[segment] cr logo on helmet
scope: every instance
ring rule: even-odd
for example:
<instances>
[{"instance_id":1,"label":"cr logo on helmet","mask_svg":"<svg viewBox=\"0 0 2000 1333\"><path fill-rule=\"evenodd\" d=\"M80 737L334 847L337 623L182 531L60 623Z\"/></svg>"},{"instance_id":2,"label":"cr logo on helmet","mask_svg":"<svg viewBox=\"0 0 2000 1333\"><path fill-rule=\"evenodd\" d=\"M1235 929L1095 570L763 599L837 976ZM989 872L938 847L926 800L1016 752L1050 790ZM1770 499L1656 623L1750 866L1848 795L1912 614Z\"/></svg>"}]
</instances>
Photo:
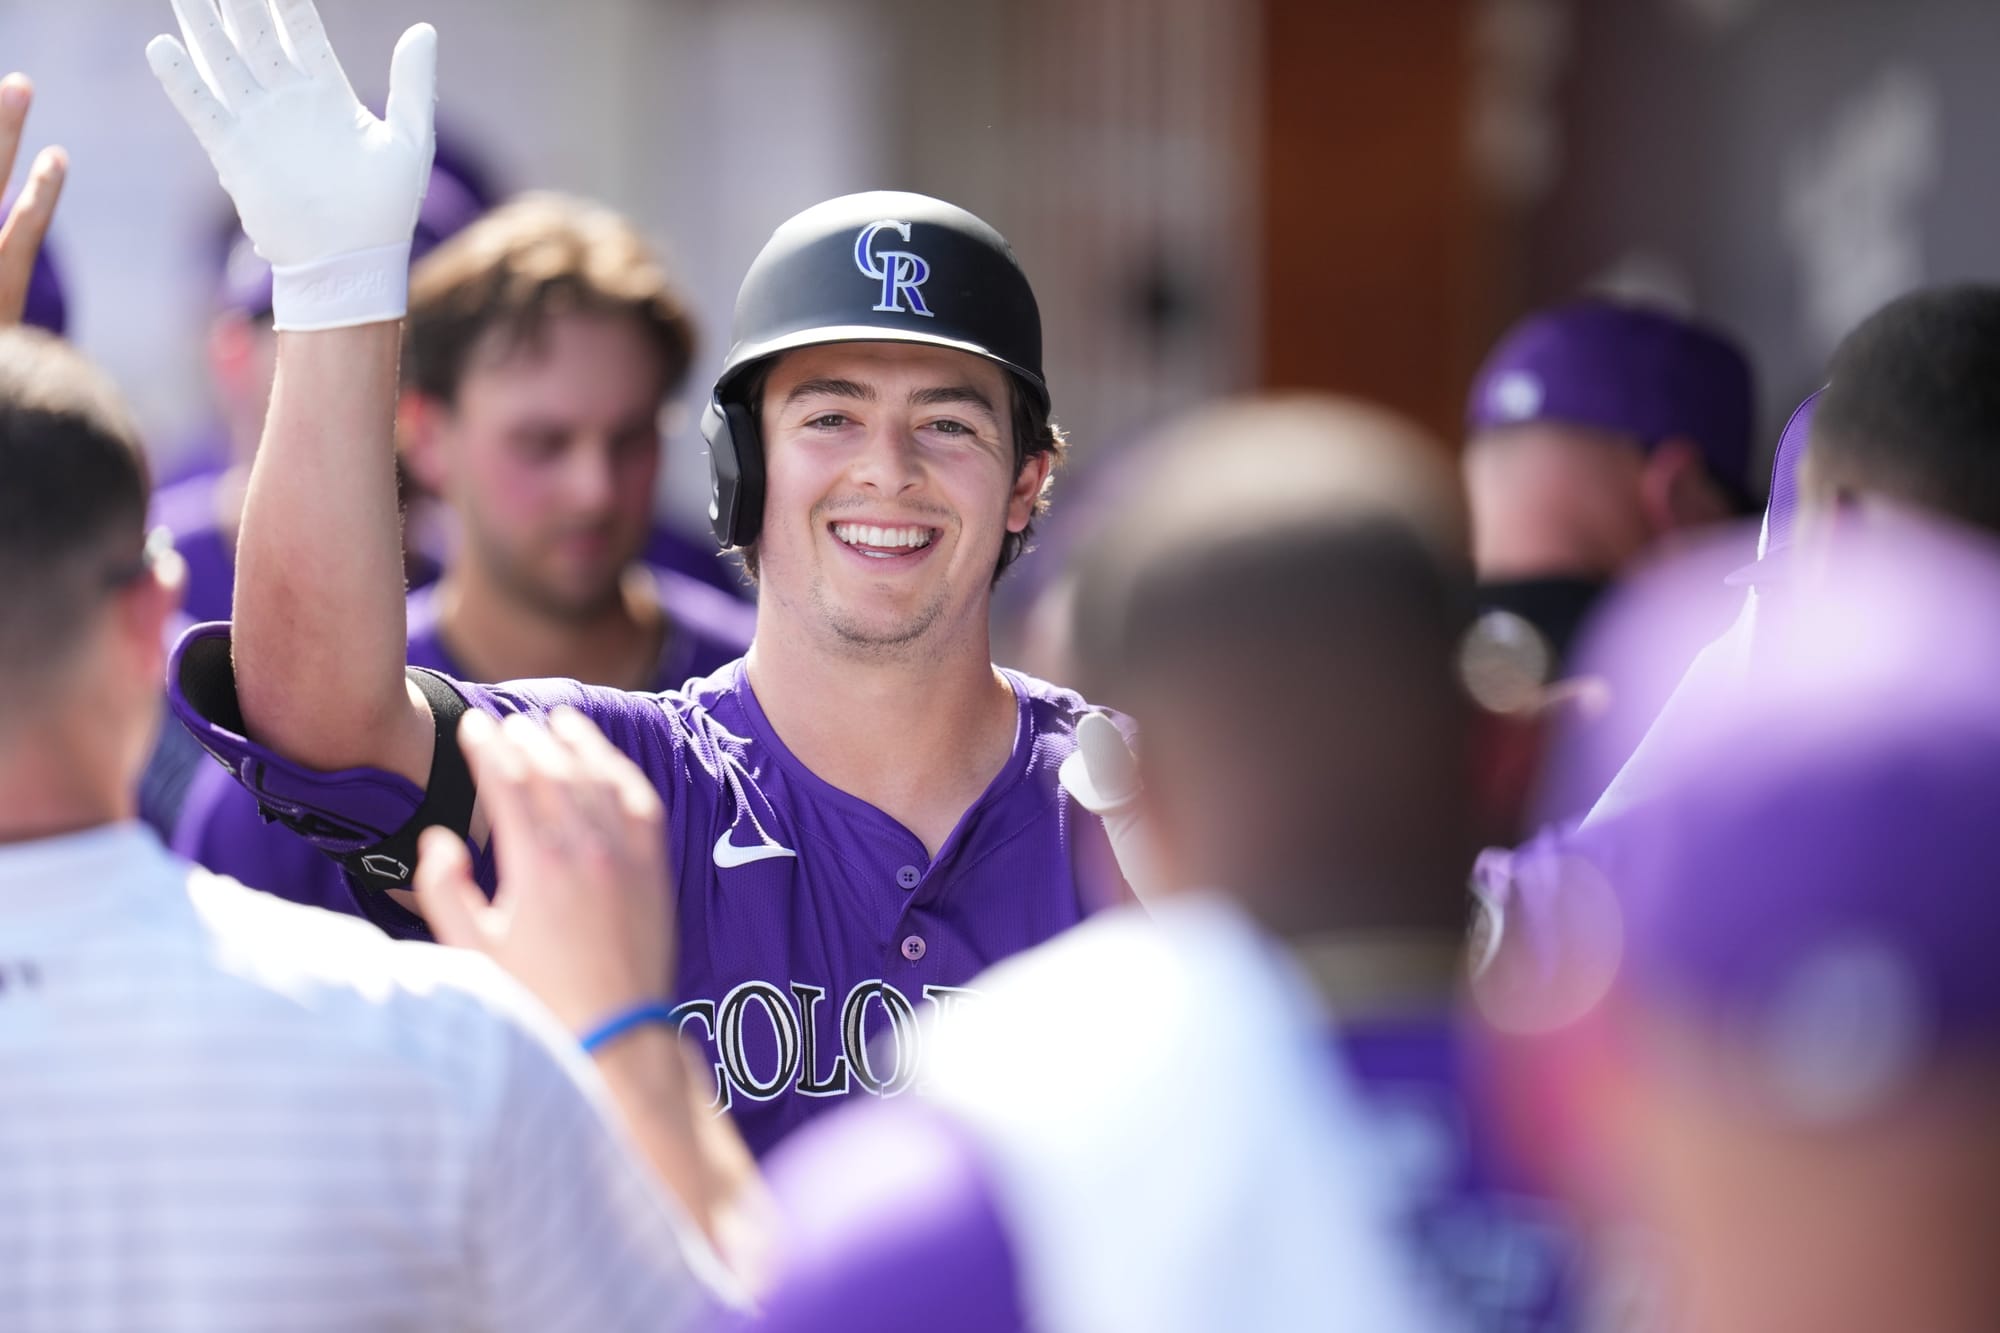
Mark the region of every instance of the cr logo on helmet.
<instances>
[{"instance_id":1,"label":"cr logo on helmet","mask_svg":"<svg viewBox=\"0 0 2000 1333\"><path fill-rule=\"evenodd\" d=\"M878 233L885 229L894 229L906 243L911 239L911 225L906 222L885 219L873 222L858 234L855 247L855 264L864 275L882 282L881 298L871 309L884 312L906 310L913 314L929 317L933 315L925 304L919 290L930 275L930 268L926 260L913 252L904 250L874 251L873 244ZM908 302L907 308L902 303L906 295Z\"/></svg>"}]
</instances>

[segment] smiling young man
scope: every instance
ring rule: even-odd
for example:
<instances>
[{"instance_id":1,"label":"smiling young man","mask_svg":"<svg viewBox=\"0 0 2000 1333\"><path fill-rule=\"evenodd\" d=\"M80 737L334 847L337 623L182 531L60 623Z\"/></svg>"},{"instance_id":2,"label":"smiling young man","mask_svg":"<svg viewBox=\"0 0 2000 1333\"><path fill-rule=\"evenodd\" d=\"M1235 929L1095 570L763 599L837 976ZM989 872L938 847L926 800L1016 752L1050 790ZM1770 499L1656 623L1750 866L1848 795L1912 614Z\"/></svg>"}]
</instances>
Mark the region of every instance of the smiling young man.
<instances>
[{"instance_id":1,"label":"smiling young man","mask_svg":"<svg viewBox=\"0 0 2000 1333\"><path fill-rule=\"evenodd\" d=\"M649 1014L704 1042L713 1063L714 1109L731 1111L757 1150L850 1093L900 1094L919 1077L918 1012L951 1009L983 967L1060 932L1114 892L1079 867L1111 864L1101 825L1062 792L1056 775L1087 705L1075 695L991 665L986 626L992 582L1023 546L1061 448L1040 369L1040 324L1031 288L1001 236L964 210L916 194L855 194L807 210L780 226L743 281L732 348L706 414L718 537L742 551L760 582L755 640L745 657L676 692L631 693L547 679L491 688L405 667L390 426L404 295L400 263L428 163L435 34L420 25L398 44L385 122L358 108L307 0L232 1L229 30L195 0L178 8L212 80L172 38L148 48L155 71L217 164L248 229L277 267L278 378L242 528L235 626L200 631L183 644L174 673L177 711L271 813L341 860L368 915L393 932L418 934L423 924L400 900L420 828L436 823L481 836L474 787L452 740L464 710L540 714L573 703L645 769L663 796L677 910L680 993ZM475 861L490 891L491 845ZM288 166L315 162L310 182Z\"/></svg>"}]
</instances>

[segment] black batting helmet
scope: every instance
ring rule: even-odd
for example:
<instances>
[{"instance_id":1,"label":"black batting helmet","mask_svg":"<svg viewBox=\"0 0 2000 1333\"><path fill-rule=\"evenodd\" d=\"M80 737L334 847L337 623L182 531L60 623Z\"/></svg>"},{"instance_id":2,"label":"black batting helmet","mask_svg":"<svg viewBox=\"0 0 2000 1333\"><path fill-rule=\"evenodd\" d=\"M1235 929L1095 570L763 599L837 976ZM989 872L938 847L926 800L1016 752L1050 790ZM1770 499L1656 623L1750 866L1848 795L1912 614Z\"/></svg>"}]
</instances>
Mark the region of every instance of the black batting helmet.
<instances>
[{"instance_id":1,"label":"black batting helmet","mask_svg":"<svg viewBox=\"0 0 2000 1333\"><path fill-rule=\"evenodd\" d=\"M762 519L764 463L755 417L743 391L756 365L793 348L841 342L908 342L948 348L984 357L1011 371L1046 412L1049 398L1042 373L1040 314L1029 282L1002 236L978 217L944 201L915 193L882 191L845 195L804 210L781 225L754 260L738 292L731 344L701 423L711 459L711 524L724 545L741 546L756 540Z\"/></svg>"}]
</instances>

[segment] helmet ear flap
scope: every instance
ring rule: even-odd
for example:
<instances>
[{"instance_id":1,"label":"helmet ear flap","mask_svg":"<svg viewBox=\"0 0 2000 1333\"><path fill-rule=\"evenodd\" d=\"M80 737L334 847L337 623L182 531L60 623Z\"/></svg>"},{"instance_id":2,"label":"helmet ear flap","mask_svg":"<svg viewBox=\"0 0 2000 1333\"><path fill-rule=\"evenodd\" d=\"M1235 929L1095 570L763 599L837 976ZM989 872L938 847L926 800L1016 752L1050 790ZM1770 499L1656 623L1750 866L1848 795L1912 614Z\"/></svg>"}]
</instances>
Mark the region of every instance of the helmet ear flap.
<instances>
[{"instance_id":1,"label":"helmet ear flap","mask_svg":"<svg viewBox=\"0 0 2000 1333\"><path fill-rule=\"evenodd\" d=\"M764 500L764 463L757 421L747 405L711 398L702 413L702 432L708 446L711 487L709 517L717 540L725 547L743 547L755 542L760 531Z\"/></svg>"}]
</instances>

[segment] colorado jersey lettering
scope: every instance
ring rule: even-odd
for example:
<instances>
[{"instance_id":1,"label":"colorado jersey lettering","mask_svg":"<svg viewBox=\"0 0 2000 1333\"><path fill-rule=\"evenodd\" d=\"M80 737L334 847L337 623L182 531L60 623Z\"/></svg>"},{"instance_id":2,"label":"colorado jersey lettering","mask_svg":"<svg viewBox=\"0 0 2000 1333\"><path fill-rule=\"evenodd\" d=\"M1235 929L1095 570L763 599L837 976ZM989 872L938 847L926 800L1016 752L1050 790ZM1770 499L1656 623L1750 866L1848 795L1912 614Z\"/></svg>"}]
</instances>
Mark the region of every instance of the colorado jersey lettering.
<instances>
[{"instance_id":1,"label":"colorado jersey lettering","mask_svg":"<svg viewBox=\"0 0 2000 1333\"><path fill-rule=\"evenodd\" d=\"M1007 761L932 858L921 840L881 810L819 779L785 748L763 714L739 660L676 691L643 695L549 679L490 686L451 682L469 705L497 715L576 706L646 772L663 797L677 904L678 1010L682 1031L705 1046L715 1069L712 1105L734 1116L751 1148L760 1154L801 1121L851 1095L894 1096L923 1077L918 1020L935 1012L946 1023L967 982L989 965L1053 936L1124 893L1100 823L1061 790L1056 770L1074 748L1074 723L1088 708L1076 694L1006 671L1018 707L1015 743ZM201 715L184 691L189 655L226 648L227 625L197 626L180 645L172 673L174 710L234 773L286 785L281 802L323 811L333 824L393 831L414 814L422 794L402 779L370 769L323 775L300 769L236 733L203 691L215 719ZM494 867L490 847L474 855L481 883L491 893ZM357 850L327 839L326 851Z\"/></svg>"}]
</instances>

